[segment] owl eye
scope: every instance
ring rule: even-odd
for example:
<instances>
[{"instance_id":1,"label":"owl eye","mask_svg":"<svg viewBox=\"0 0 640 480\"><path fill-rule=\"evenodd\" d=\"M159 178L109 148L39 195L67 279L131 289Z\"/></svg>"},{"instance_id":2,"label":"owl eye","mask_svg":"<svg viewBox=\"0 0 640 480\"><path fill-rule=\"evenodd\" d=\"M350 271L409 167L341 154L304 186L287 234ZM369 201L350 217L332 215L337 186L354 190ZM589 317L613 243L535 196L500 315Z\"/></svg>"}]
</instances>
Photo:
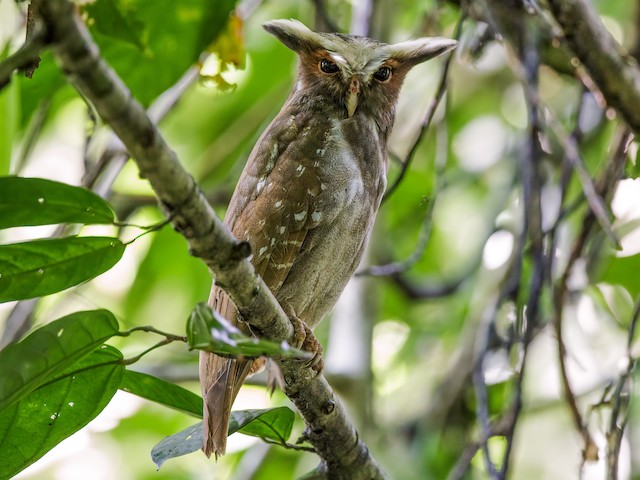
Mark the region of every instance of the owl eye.
<instances>
[{"instance_id":1,"label":"owl eye","mask_svg":"<svg viewBox=\"0 0 640 480\"><path fill-rule=\"evenodd\" d=\"M332 74L337 72L339 71L339 67L335 63L330 61L326 59L322 59L320 62L319 66L321 71L328 74Z\"/></svg>"},{"instance_id":2,"label":"owl eye","mask_svg":"<svg viewBox=\"0 0 640 480\"><path fill-rule=\"evenodd\" d=\"M376 80L380 82L384 82L388 80L391 76L391 68L387 66L384 66L380 68L373 74L373 76Z\"/></svg>"}]
</instances>

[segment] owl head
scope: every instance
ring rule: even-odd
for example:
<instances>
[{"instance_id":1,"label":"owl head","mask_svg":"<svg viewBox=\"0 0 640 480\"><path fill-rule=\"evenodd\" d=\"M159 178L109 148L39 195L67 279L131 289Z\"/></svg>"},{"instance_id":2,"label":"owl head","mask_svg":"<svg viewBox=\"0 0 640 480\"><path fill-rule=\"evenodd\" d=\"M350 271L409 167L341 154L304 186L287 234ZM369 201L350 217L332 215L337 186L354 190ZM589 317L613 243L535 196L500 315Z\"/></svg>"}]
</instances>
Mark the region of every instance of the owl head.
<instances>
[{"instance_id":1,"label":"owl head","mask_svg":"<svg viewBox=\"0 0 640 480\"><path fill-rule=\"evenodd\" d=\"M392 115L403 80L410 69L414 66L451 50L457 45L455 40L439 37L421 38L394 44L387 44L362 36L314 32L298 21L292 20L274 20L263 24L264 28L299 56L299 75L293 94L300 94L316 103L323 102L326 111L339 110L346 118L358 114L371 115L375 117Z\"/></svg>"}]
</instances>

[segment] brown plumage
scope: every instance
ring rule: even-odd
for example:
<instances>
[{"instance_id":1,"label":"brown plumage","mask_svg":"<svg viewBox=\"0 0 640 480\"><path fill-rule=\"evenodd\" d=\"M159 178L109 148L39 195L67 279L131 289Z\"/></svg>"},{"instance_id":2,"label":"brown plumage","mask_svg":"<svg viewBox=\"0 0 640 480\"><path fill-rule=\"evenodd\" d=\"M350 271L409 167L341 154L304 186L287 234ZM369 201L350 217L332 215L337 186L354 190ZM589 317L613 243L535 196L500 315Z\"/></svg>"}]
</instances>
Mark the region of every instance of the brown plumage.
<instances>
[{"instance_id":1,"label":"brown plumage","mask_svg":"<svg viewBox=\"0 0 640 480\"><path fill-rule=\"evenodd\" d=\"M454 48L456 41L443 38L424 38L393 45L384 44L364 37L313 32L297 21L277 20L265 23L264 28L299 55L299 73L294 89L278 115L259 139L242 173L225 217L225 222L238 239L248 241L252 250L252 263L294 323L301 321L311 330L330 311L359 263L367 243L386 184L387 138L393 125L396 101L405 75L415 65ZM228 420L232 404L244 379L255 367L251 361L227 359L202 351L200 371L204 408L204 451L217 457L225 452ZM210 300L212 306L233 323L242 327L235 307L226 294L214 285Z\"/></svg>"}]
</instances>

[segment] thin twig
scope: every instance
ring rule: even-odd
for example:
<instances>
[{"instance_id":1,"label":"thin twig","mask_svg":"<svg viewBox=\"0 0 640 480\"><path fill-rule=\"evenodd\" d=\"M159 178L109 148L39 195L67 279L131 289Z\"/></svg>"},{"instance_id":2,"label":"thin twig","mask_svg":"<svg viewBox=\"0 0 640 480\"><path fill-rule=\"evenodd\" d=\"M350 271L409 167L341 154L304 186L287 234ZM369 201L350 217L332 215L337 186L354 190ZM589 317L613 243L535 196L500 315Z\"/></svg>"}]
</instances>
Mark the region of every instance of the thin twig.
<instances>
[{"instance_id":1,"label":"thin twig","mask_svg":"<svg viewBox=\"0 0 640 480\"><path fill-rule=\"evenodd\" d=\"M548 268L543 245L543 238L541 208L541 184L539 167L541 160L541 152L539 142L539 135L541 130L539 114L539 98L538 94L540 61L539 50L539 39L529 22L526 22L523 34L523 49L521 61L524 73L524 90L528 113L528 133L522 168L525 211L525 230L529 236L531 244L530 249L533 262L533 269L528 290L529 294L525 308L520 311L521 320L519 336L522 349L515 385L515 391L511 411L511 421L507 423L505 437L506 445L500 472L500 478L506 478L510 463L516 428L522 407L522 392L528 356L528 348L539 323L540 301Z\"/></svg>"},{"instance_id":2,"label":"thin twig","mask_svg":"<svg viewBox=\"0 0 640 480\"><path fill-rule=\"evenodd\" d=\"M595 222L594 212L590 211L585 214L582 224L582 228L574 242L567 264L561 277L553 288L553 308L554 314L553 323L557 339L558 357L562 384L566 401L577 429L583 437L585 444L585 459L597 457L597 447L588 429L577 404L576 398L571 386L566 367L566 349L563 339L563 310L565 298L568 288L567 283L572 271L575 262L581 257ZM598 193L605 199L609 198L617 181L624 171L623 167L626 160L626 151L631 133L623 129L619 136L616 148L602 176L596 183Z\"/></svg>"},{"instance_id":3,"label":"thin twig","mask_svg":"<svg viewBox=\"0 0 640 480\"><path fill-rule=\"evenodd\" d=\"M15 52L6 59L0 63L0 91L10 82L12 74L17 70L27 69L32 66L34 61L38 59L41 51L45 48L44 33L43 29L36 24L31 37Z\"/></svg>"},{"instance_id":4,"label":"thin twig","mask_svg":"<svg viewBox=\"0 0 640 480\"><path fill-rule=\"evenodd\" d=\"M186 336L177 335L165 332L155 328L151 326L138 326L118 333L118 336L125 337L129 337L132 333L140 331L144 332L157 334L163 336L168 339L175 341L187 342Z\"/></svg>"},{"instance_id":5,"label":"thin twig","mask_svg":"<svg viewBox=\"0 0 640 480\"><path fill-rule=\"evenodd\" d=\"M627 365L625 370L618 379L616 387L612 396L612 405L608 431L606 434L607 438L607 480L618 480L618 465L623 436L629 417L629 406L631 399L631 389L632 375L637 364L637 360L632 354L632 347L638 322L640 318L640 298L636 304L629 329L627 339Z\"/></svg>"},{"instance_id":6,"label":"thin twig","mask_svg":"<svg viewBox=\"0 0 640 480\"><path fill-rule=\"evenodd\" d=\"M272 439L264 437L260 437L263 441L270 444L277 445L290 450L308 452L313 453L317 453L316 448L301 445L297 445L289 443L285 441L278 442Z\"/></svg>"},{"instance_id":7,"label":"thin twig","mask_svg":"<svg viewBox=\"0 0 640 480\"><path fill-rule=\"evenodd\" d=\"M417 243L411 254L403 261L389 263L385 265L371 266L356 273L357 276L390 276L399 274L407 271L421 259L423 255L431 235L433 213L438 193L445 189L445 179L444 170L446 169L448 152L448 141L446 129L443 125L442 128L438 128L437 151L435 162L435 184L428 200L428 207L423 220Z\"/></svg>"},{"instance_id":8,"label":"thin twig","mask_svg":"<svg viewBox=\"0 0 640 480\"><path fill-rule=\"evenodd\" d=\"M538 141L540 130L538 110L538 70L540 62L538 51L538 42L534 31L528 23L523 23L522 28L522 47L517 51L522 69L522 80L528 112L528 130L527 141L524 145L520 171L523 195L523 227L515 251L519 252L511 266L509 275L493 304L479 336L478 359L473 374L473 379L477 400L476 416L482 429L481 439L479 445L483 452L485 467L492 478L503 480L507 476L515 430L522 407L522 384L524 379L528 347L539 325L539 306L547 270L543 245L544 234L542 230L540 161L541 153ZM529 294L525 304L518 308L519 343L522 349L515 386L515 392L504 427L506 446L499 471L495 466L489 453L488 440L492 435L492 426L489 420L487 390L483 374L483 362L489 347L489 334L495 327L495 316L498 308L506 299L511 299L518 304L519 293L522 288L522 265L527 241L529 245L527 249L533 260L533 270L528 288ZM501 25L496 22L489 4L485 3L487 16L493 28L500 32Z\"/></svg>"},{"instance_id":9,"label":"thin twig","mask_svg":"<svg viewBox=\"0 0 640 480\"><path fill-rule=\"evenodd\" d=\"M329 15L326 8L324 0L311 0L314 5L316 10L316 14L318 18L322 23L320 24L316 23L316 27L321 31L339 32L340 30L338 26L335 22Z\"/></svg>"},{"instance_id":10,"label":"thin twig","mask_svg":"<svg viewBox=\"0 0 640 480\"><path fill-rule=\"evenodd\" d=\"M591 210L603 230L612 243L619 249L621 248L619 240L614 233L609 214L602 198L598 195L593 181L582 160L575 136L567 134L561 124L549 109L543 108L546 122L550 125L550 130L562 144L564 148L565 158L577 174L581 184L584 195Z\"/></svg>"},{"instance_id":11,"label":"thin twig","mask_svg":"<svg viewBox=\"0 0 640 480\"><path fill-rule=\"evenodd\" d=\"M133 364L137 362L144 356L154 350L161 347L170 344L175 340L167 338L155 344L143 351L139 354L133 357L126 359L124 359L120 362L124 365L129 365Z\"/></svg>"},{"instance_id":12,"label":"thin twig","mask_svg":"<svg viewBox=\"0 0 640 480\"><path fill-rule=\"evenodd\" d=\"M402 181L408 170L418 148L434 117L441 100L446 92L448 75L449 70L453 57L453 53L447 57L444 63L438 86L436 92L422 121L416 138L402 163L402 167L397 177L387 190L381 202L385 202L394 192ZM457 41L459 39L462 31L462 26L467 16L462 12L455 30L454 37Z\"/></svg>"}]
</instances>

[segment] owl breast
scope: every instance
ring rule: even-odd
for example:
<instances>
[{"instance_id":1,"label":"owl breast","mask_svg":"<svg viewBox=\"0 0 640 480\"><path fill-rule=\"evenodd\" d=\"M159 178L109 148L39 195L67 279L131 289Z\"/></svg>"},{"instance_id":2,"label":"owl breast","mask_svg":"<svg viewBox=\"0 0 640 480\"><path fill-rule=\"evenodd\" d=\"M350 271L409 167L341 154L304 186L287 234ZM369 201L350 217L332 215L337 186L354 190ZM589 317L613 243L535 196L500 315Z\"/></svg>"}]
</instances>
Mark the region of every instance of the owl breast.
<instances>
[{"instance_id":1,"label":"owl breast","mask_svg":"<svg viewBox=\"0 0 640 480\"><path fill-rule=\"evenodd\" d=\"M286 279L276 295L280 302L291 306L298 316L311 327L315 326L331 309L360 262L369 238L386 183L387 160L385 146L380 140L376 124L365 117L355 117L344 120L332 120L325 129L323 145L312 163L312 171L321 186L321 191L316 200L316 210L323 217L317 226L308 231L303 246Z\"/></svg>"}]
</instances>

